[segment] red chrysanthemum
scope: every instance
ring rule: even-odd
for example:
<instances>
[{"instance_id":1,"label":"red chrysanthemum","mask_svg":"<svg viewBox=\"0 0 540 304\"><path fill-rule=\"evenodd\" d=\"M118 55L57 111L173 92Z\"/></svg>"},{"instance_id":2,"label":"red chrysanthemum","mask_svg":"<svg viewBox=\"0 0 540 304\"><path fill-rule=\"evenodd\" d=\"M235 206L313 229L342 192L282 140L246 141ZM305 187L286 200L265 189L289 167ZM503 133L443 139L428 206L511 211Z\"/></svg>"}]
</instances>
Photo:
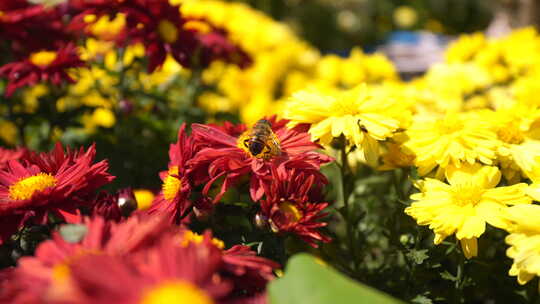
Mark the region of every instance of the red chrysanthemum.
<instances>
[{"instance_id":1,"label":"red chrysanthemum","mask_svg":"<svg viewBox=\"0 0 540 304\"><path fill-rule=\"evenodd\" d=\"M26 155L28 151L24 148L20 148L15 150L8 149L0 147L0 169L2 169L6 167L8 161L13 160L17 160L22 158Z\"/></svg>"},{"instance_id":2,"label":"red chrysanthemum","mask_svg":"<svg viewBox=\"0 0 540 304\"><path fill-rule=\"evenodd\" d=\"M189 198L191 191L191 184L188 175L190 172L190 167L187 161L191 160L195 153L192 138L188 137L185 132L185 123L179 129L177 142L170 145L169 152L169 160L168 170L160 173L160 176L163 182L162 189L158 196L155 199L148 211L151 214L161 214L168 218L170 223L178 223L185 216L192 204Z\"/></svg>"},{"instance_id":3,"label":"red chrysanthemum","mask_svg":"<svg viewBox=\"0 0 540 304\"><path fill-rule=\"evenodd\" d=\"M249 64L249 56L227 39L225 31L217 29L202 20L195 20L203 24L204 31L188 25L191 20L185 19L181 14L179 6L172 5L166 0L138 0L108 1L96 0L86 1L76 0L71 2L71 7L80 13L73 18L70 27L76 29L82 28L87 25L84 16L90 14L99 15L114 15L118 13L124 14L126 18L126 26L123 34L118 36L120 44L142 43L145 47L149 62L148 70L153 71L162 65L166 58L167 54L171 55L181 64L188 67L193 65L206 66L214 60L220 59L236 63L243 66Z\"/></svg>"},{"instance_id":4,"label":"red chrysanthemum","mask_svg":"<svg viewBox=\"0 0 540 304\"><path fill-rule=\"evenodd\" d=\"M58 47L69 39L67 33L65 33L61 14L57 7L51 7L40 4L33 4L26 0L4 0L0 2L0 39L10 41L13 50L17 53L26 53L45 48Z\"/></svg>"},{"instance_id":5,"label":"red chrysanthemum","mask_svg":"<svg viewBox=\"0 0 540 304\"><path fill-rule=\"evenodd\" d=\"M198 124L192 125L194 139L199 151L192 161L193 176L196 183L206 183L202 193L206 195L217 180L223 179L221 190L213 201L218 202L224 193L244 176L250 176L250 193L253 200L258 201L264 194L264 184L271 182L271 168L289 160L293 160L298 169L318 170L321 165L331 161L331 157L315 152L320 146L312 142L305 126L300 126L290 129L286 127L287 120L277 120L273 117L269 121L280 145L281 154L267 159L253 156L244 144L248 131L239 136L234 136L225 132L226 129L234 130L233 128L221 129L216 127Z\"/></svg>"},{"instance_id":6,"label":"red chrysanthemum","mask_svg":"<svg viewBox=\"0 0 540 304\"><path fill-rule=\"evenodd\" d=\"M212 238L209 232L201 236L179 227L169 225L166 219L156 216L148 216L137 214L118 224L99 217L83 220L87 233L79 240L65 241L59 232L53 233L52 239L44 242L37 248L35 256L20 258L18 267L0 274L0 302L21 303L47 302L62 303L138 303L142 299L151 300L151 290L157 290L161 287L192 287L196 295L206 296L216 303L250 303L249 301L260 299L267 282L273 278L272 271L279 265L266 259L258 257L246 246L236 246L226 251L222 250L223 242ZM190 283L187 285L165 285L172 282L179 283ZM200 302L180 301L178 303L198 303ZM250 278L255 281L247 282Z\"/></svg>"},{"instance_id":7,"label":"red chrysanthemum","mask_svg":"<svg viewBox=\"0 0 540 304\"><path fill-rule=\"evenodd\" d=\"M39 245L34 256L22 257L18 263L18 267L6 274L8 280L0 291L0 302L7 301L11 303L28 303L52 301L74 297L70 276L70 266L86 255L104 255L125 256L154 246L163 234L172 233L178 234L178 230L170 227L166 221L158 217L151 218L139 215L130 217L127 221L119 223L108 221L101 217L86 218L81 222L86 228L86 234L78 241L66 242L59 232L53 232L52 239L44 242Z\"/></svg>"},{"instance_id":8,"label":"red chrysanthemum","mask_svg":"<svg viewBox=\"0 0 540 304\"><path fill-rule=\"evenodd\" d=\"M313 247L317 247L317 241L329 242L330 238L322 234L318 229L324 227L328 224L320 220L329 214L322 212L329 205L323 199L321 192L321 186L326 183L326 178L320 173L316 171L304 171L296 169L296 165L284 163L272 170L272 182L265 191L266 195L265 199L261 201L261 207L259 219L269 224L271 230L277 233L290 233L296 235Z\"/></svg>"},{"instance_id":9,"label":"red chrysanthemum","mask_svg":"<svg viewBox=\"0 0 540 304\"><path fill-rule=\"evenodd\" d=\"M79 206L83 205L96 189L110 182L114 177L107 173L108 164L105 160L94 164L95 147L91 146L88 150L70 151L69 147L65 154L62 147L59 143L51 153L30 153L25 159L8 161L7 166L0 170L0 219L0 223L2 234L0 241L9 236L3 231L12 231L21 227L27 221L31 219L36 223L46 223L49 212L69 222L76 222L80 220Z\"/></svg>"},{"instance_id":10,"label":"red chrysanthemum","mask_svg":"<svg viewBox=\"0 0 540 304\"><path fill-rule=\"evenodd\" d=\"M190 303L211 304L227 297L233 287L231 282L223 279L219 274L219 269L221 262L221 254L218 248L209 244L190 243L185 246L173 245L171 240L166 240L159 245L143 253L139 256L122 257L106 256L86 256L72 266L72 280L80 294L80 303L163 303L167 300L174 299L176 303Z\"/></svg>"},{"instance_id":11,"label":"red chrysanthemum","mask_svg":"<svg viewBox=\"0 0 540 304\"><path fill-rule=\"evenodd\" d=\"M20 61L12 62L0 67L0 77L4 77L8 79L8 85L5 94L9 98L17 89L21 87L34 85L40 82L49 82L55 85L59 85L66 81L72 83L76 81L68 74L68 69L84 66L85 63L79 57L76 46L72 44L68 44L55 51L43 50L32 53L26 58Z\"/></svg>"}]
</instances>

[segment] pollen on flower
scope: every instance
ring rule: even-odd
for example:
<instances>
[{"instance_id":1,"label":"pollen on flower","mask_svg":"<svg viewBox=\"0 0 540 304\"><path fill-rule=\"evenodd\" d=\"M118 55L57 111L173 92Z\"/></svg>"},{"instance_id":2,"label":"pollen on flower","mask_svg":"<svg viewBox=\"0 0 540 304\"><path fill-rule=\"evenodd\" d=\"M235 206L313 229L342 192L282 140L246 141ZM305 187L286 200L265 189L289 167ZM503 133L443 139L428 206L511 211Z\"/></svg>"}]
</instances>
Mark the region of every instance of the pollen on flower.
<instances>
[{"instance_id":1,"label":"pollen on flower","mask_svg":"<svg viewBox=\"0 0 540 304\"><path fill-rule=\"evenodd\" d=\"M57 57L57 53L52 51L39 51L41 52L36 52L31 54L29 59L31 63L32 63L37 66L41 67L45 67L51 64Z\"/></svg>"},{"instance_id":2,"label":"pollen on flower","mask_svg":"<svg viewBox=\"0 0 540 304\"><path fill-rule=\"evenodd\" d=\"M171 201L175 198L179 191L181 186L181 179L178 175L178 166L174 166L169 169L168 174L162 186L162 189L164 197L167 201Z\"/></svg>"},{"instance_id":3,"label":"pollen on flower","mask_svg":"<svg viewBox=\"0 0 540 304\"><path fill-rule=\"evenodd\" d=\"M452 197L454 202L460 206L465 206L470 205L474 206L480 201L485 190L472 183L465 183L454 186L452 190Z\"/></svg>"},{"instance_id":4,"label":"pollen on flower","mask_svg":"<svg viewBox=\"0 0 540 304\"><path fill-rule=\"evenodd\" d=\"M175 25L171 22L167 20L162 20L158 25L158 32L160 36L163 40L164 41L168 43L173 43L177 41L178 37L178 30Z\"/></svg>"},{"instance_id":5,"label":"pollen on flower","mask_svg":"<svg viewBox=\"0 0 540 304\"><path fill-rule=\"evenodd\" d=\"M294 222L298 222L302 217L302 214L300 210L298 210L294 204L290 202L284 202L279 205L280 212L281 211L285 214L288 219Z\"/></svg>"},{"instance_id":6,"label":"pollen on flower","mask_svg":"<svg viewBox=\"0 0 540 304\"><path fill-rule=\"evenodd\" d=\"M355 115L359 114L359 107L357 102L351 102L351 100L344 98L339 98L334 101L331 107L331 111L336 114L341 116L348 115Z\"/></svg>"},{"instance_id":7,"label":"pollen on flower","mask_svg":"<svg viewBox=\"0 0 540 304\"><path fill-rule=\"evenodd\" d=\"M511 144L522 144L525 139L525 138L522 131L517 126L513 124L510 124L505 126L498 129L497 131L497 135L500 140L506 143Z\"/></svg>"},{"instance_id":8,"label":"pollen on flower","mask_svg":"<svg viewBox=\"0 0 540 304\"><path fill-rule=\"evenodd\" d=\"M198 244L202 242L204 238L202 235L196 233L189 230L188 230L184 232L182 241L181 246L186 247L191 243L195 243ZM224 242L221 240L216 238L212 238L211 242L219 249L223 249L225 246Z\"/></svg>"},{"instance_id":9,"label":"pollen on flower","mask_svg":"<svg viewBox=\"0 0 540 304\"><path fill-rule=\"evenodd\" d=\"M212 299L201 290L191 283L182 281L172 281L157 286L147 291L140 302L142 304L170 304L179 303L202 304L211 304L213 303Z\"/></svg>"},{"instance_id":10,"label":"pollen on flower","mask_svg":"<svg viewBox=\"0 0 540 304\"><path fill-rule=\"evenodd\" d=\"M56 265L55 265L52 270L52 277L55 282L59 283L63 283L67 281L69 277L70 273L70 269L67 263L61 263Z\"/></svg>"},{"instance_id":11,"label":"pollen on flower","mask_svg":"<svg viewBox=\"0 0 540 304\"><path fill-rule=\"evenodd\" d=\"M43 173L39 173L39 174L21 179L17 182L9 187L9 195L10 199L15 200L23 200L30 199L34 194L36 192L42 191L47 188L55 186L57 182L56 178L50 174Z\"/></svg>"},{"instance_id":12,"label":"pollen on flower","mask_svg":"<svg viewBox=\"0 0 540 304\"><path fill-rule=\"evenodd\" d=\"M453 116L451 115L442 120L437 122L436 124L437 130L438 130L440 134L445 135L454 133L462 129L463 127L462 122L456 117L458 116Z\"/></svg>"}]
</instances>

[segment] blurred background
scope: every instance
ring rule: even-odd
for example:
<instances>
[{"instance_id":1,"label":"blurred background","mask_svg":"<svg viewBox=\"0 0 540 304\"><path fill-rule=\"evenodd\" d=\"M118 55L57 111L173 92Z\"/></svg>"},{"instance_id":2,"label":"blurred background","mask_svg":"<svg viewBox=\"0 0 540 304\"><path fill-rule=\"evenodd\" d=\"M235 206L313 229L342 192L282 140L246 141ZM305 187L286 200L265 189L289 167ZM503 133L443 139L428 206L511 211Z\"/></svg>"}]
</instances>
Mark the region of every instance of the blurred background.
<instances>
[{"instance_id":1,"label":"blurred background","mask_svg":"<svg viewBox=\"0 0 540 304\"><path fill-rule=\"evenodd\" d=\"M398 0L239 0L230 2L243 2L270 15L274 18L288 24L302 37L323 51L333 51L347 49L357 45L361 45L368 49L387 40L391 33L397 31L414 31L423 30L445 35L454 35L486 30L490 27L497 26L500 31L503 25L510 27L521 27L527 25L539 23L540 3L536 0Z\"/></svg>"}]
</instances>

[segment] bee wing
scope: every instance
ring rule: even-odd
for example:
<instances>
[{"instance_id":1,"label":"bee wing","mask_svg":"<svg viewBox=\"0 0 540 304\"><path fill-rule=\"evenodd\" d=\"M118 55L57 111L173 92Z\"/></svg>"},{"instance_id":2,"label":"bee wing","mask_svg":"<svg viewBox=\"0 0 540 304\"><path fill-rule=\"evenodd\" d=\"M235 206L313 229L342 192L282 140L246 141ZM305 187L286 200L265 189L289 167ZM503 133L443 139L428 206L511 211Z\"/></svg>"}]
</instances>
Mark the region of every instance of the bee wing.
<instances>
[{"instance_id":1,"label":"bee wing","mask_svg":"<svg viewBox=\"0 0 540 304\"><path fill-rule=\"evenodd\" d=\"M269 146L271 154L276 156L281 154L281 150L280 146L279 141L276 135L272 131L271 137L268 143L266 144Z\"/></svg>"},{"instance_id":2,"label":"bee wing","mask_svg":"<svg viewBox=\"0 0 540 304\"><path fill-rule=\"evenodd\" d=\"M206 125L193 123L192 126L193 134L196 138L201 139L205 141L211 141L227 145L237 146L236 145L238 139L222 131L212 127Z\"/></svg>"}]
</instances>

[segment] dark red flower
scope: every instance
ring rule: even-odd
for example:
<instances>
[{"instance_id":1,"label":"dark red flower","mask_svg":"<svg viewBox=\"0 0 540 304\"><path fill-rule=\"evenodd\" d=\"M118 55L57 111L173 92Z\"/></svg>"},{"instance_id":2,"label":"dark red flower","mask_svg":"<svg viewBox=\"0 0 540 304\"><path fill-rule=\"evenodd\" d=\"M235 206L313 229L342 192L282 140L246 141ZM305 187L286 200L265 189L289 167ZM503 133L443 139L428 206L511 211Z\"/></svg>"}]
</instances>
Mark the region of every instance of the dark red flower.
<instances>
[{"instance_id":1,"label":"dark red flower","mask_svg":"<svg viewBox=\"0 0 540 304\"><path fill-rule=\"evenodd\" d=\"M290 129L286 127L287 120L276 120L274 116L269 121L280 145L280 155L276 155L266 159L260 156L253 156L244 144L244 140L248 137L249 131L244 132L239 138L223 131L232 128L222 129L211 126L196 124L192 125L194 140L199 150L192 162L192 175L197 184L206 183L203 192L206 195L217 180L223 179L220 191L213 200L217 203L227 190L245 176L250 176L250 193L253 200L258 201L264 194L264 184L271 182L271 168L289 160L294 160L292 164L297 165L299 169L318 170L321 165L331 161L331 157L315 152L320 146L312 142L305 126L300 126Z\"/></svg>"},{"instance_id":2,"label":"dark red flower","mask_svg":"<svg viewBox=\"0 0 540 304\"><path fill-rule=\"evenodd\" d=\"M169 159L168 170L160 173L160 176L163 182L162 190L156 198L148 211L149 214L161 214L167 217L171 223L179 223L193 203L189 199L191 192L191 183L188 177L190 171L190 167L188 163L192 158L196 151L192 139L185 134L185 123L179 129L177 142L170 145L169 152Z\"/></svg>"},{"instance_id":3,"label":"dark red flower","mask_svg":"<svg viewBox=\"0 0 540 304\"><path fill-rule=\"evenodd\" d=\"M326 183L326 178L319 172L314 170L308 171L298 170L294 164L288 164L285 162L272 170L272 181L266 190L266 199L261 201L261 210L259 216L260 219L268 223L272 231L279 233L290 233L296 235L313 247L317 247L317 241L329 242L330 238L322 234L318 229L327 226L326 222L319 221L329 214L322 212L329 204L322 201L321 186Z\"/></svg>"},{"instance_id":4,"label":"dark red flower","mask_svg":"<svg viewBox=\"0 0 540 304\"><path fill-rule=\"evenodd\" d=\"M108 167L107 161L103 161L93 164L95 153L95 147L91 146L86 152L82 149L75 151L68 150L64 153L62 146L58 143L51 153L30 153L25 159L8 161L7 166L0 170L0 216L4 225L4 218L12 219L17 218L21 221L9 230L18 229L27 221L31 219L35 222L41 224L47 222L47 215L51 213L69 222L80 222L80 214L78 207L85 204L88 198L92 196L95 190L115 178L107 173ZM16 221L12 221L10 225L14 225Z\"/></svg>"},{"instance_id":5,"label":"dark red flower","mask_svg":"<svg viewBox=\"0 0 540 304\"><path fill-rule=\"evenodd\" d=\"M244 66L249 63L249 56L229 41L225 31L216 28L202 20L195 20L204 24L205 31L189 26L189 22L194 20L188 20L183 17L178 6L172 5L166 0L117 0L113 1L93 0L88 1L80 0L71 1L71 7L80 13L73 18L70 27L76 29L85 27L88 23L84 20L86 15L93 14L100 16L105 15L113 16L118 13L124 14L126 18L126 26L123 34L118 37L118 42L122 45L137 43L142 43L145 47L149 62L148 70L153 71L162 65L168 54L172 55L179 63L185 66L206 66L211 62L218 59L229 61Z\"/></svg>"},{"instance_id":6,"label":"dark red flower","mask_svg":"<svg viewBox=\"0 0 540 304\"><path fill-rule=\"evenodd\" d=\"M56 6L47 6L40 4L33 4L25 0L4 0L0 2L0 39L10 41L13 50L17 53L26 53L42 49L56 48L63 44L70 39L64 29L61 13Z\"/></svg>"},{"instance_id":7,"label":"dark red flower","mask_svg":"<svg viewBox=\"0 0 540 304\"><path fill-rule=\"evenodd\" d=\"M0 77L4 77L8 79L8 85L5 94L9 98L17 89L21 87L34 85L40 82L48 82L58 86L65 81L72 83L76 81L68 74L68 69L84 66L84 62L79 57L76 46L72 44L69 44L60 48L56 51L44 50L32 53L26 58L20 61L12 62L0 67Z\"/></svg>"}]
</instances>

